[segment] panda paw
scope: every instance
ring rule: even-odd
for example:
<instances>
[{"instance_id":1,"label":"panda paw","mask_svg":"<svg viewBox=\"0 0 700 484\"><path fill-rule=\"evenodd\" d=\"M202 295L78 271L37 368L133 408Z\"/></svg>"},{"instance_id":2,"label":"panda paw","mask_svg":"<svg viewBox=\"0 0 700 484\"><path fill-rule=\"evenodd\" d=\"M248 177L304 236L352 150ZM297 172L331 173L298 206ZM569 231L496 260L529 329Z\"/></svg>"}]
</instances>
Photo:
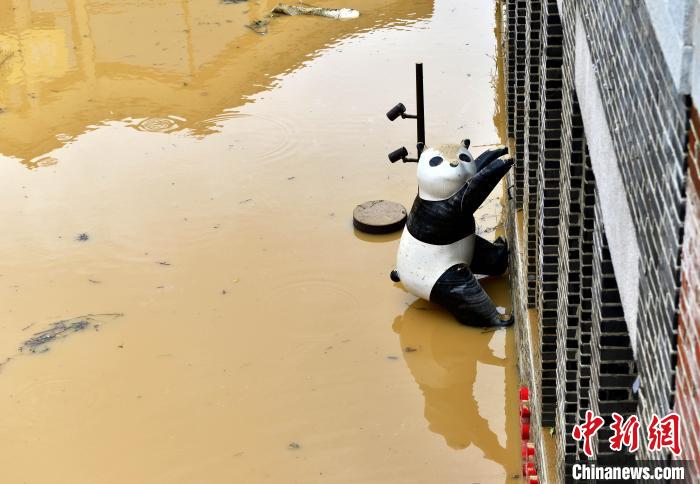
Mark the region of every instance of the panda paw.
<instances>
[{"instance_id":1,"label":"panda paw","mask_svg":"<svg viewBox=\"0 0 700 484\"><path fill-rule=\"evenodd\" d=\"M509 314L498 314L489 326L495 328L502 328L509 327L513 325L515 320L513 313Z\"/></svg>"}]
</instances>

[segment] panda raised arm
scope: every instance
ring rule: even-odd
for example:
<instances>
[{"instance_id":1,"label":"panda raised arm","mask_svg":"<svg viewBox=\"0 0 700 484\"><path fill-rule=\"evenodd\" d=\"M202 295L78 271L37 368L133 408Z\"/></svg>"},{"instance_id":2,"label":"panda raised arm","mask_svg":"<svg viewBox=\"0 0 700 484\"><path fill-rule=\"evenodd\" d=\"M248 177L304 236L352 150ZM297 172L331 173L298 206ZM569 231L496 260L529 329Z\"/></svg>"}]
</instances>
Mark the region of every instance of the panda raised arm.
<instances>
[{"instance_id":1,"label":"panda raised arm","mask_svg":"<svg viewBox=\"0 0 700 484\"><path fill-rule=\"evenodd\" d=\"M493 161L502 156L508 153L508 148L504 147L486 151L480 154L475 160L469 151L470 143L470 139L464 139L461 143L458 152L458 158L462 161L467 163L472 162L477 172L480 171Z\"/></svg>"},{"instance_id":2,"label":"panda raised arm","mask_svg":"<svg viewBox=\"0 0 700 484\"><path fill-rule=\"evenodd\" d=\"M462 193L461 204L462 211L473 214L486 199L491 192L514 164L514 161L510 158L506 159L500 158L492 158L484 168L480 170L477 174L470 178ZM494 150L498 152L503 150Z\"/></svg>"},{"instance_id":3,"label":"panda raised arm","mask_svg":"<svg viewBox=\"0 0 700 484\"><path fill-rule=\"evenodd\" d=\"M505 159L499 158L509 152L506 147L486 151L475 159L469 151L470 140L465 139L461 144L457 152L457 159L453 160L447 159L441 151L430 147L426 148L420 158L418 167L419 195L417 200L437 202L443 202L434 208L446 209L451 207L467 215L472 215L479 207L514 163L512 159ZM441 217L443 221L448 221L446 217Z\"/></svg>"},{"instance_id":4,"label":"panda raised arm","mask_svg":"<svg viewBox=\"0 0 700 484\"><path fill-rule=\"evenodd\" d=\"M504 147L499 149L489 150L486 151L480 155L475 159L475 163L478 171L480 171L489 165L493 161L508 153L508 147Z\"/></svg>"}]
</instances>

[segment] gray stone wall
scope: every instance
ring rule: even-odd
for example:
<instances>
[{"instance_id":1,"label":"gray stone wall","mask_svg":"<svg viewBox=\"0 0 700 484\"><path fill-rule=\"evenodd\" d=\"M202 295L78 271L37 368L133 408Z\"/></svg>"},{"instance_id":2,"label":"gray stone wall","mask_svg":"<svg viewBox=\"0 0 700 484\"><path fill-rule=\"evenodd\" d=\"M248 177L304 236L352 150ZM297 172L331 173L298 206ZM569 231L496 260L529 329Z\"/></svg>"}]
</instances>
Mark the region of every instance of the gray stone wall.
<instances>
[{"instance_id":1,"label":"gray stone wall","mask_svg":"<svg viewBox=\"0 0 700 484\"><path fill-rule=\"evenodd\" d=\"M680 262L686 204L689 87L693 84L687 79L694 66L682 66L692 55L686 42L695 35L687 19L695 19L694 0L662 0L684 7L672 12L674 25L686 18L680 40L664 38L663 21L650 16L648 1L544 0L533 1L505 0L508 33L507 106L516 163L514 209L523 209L523 254L518 275L529 306L539 309L530 353L534 370L524 375L537 390L538 425L555 428L557 472L551 482L564 481L575 459L582 457L580 445L571 438L571 432L589 408L609 421L613 410L625 416L638 413L644 427L653 413L662 416L671 412L675 404L675 380L680 283ZM609 452L606 432L600 432L595 454L602 458L630 459L634 456ZM661 459L668 455L648 455L644 449L635 457Z\"/></svg>"},{"instance_id":2,"label":"gray stone wall","mask_svg":"<svg viewBox=\"0 0 700 484\"><path fill-rule=\"evenodd\" d=\"M562 45L562 28L556 0L545 0L542 4L541 24L540 71L539 81L540 89L540 116L536 187L528 188L536 193L535 247L536 259L535 275L536 281L536 297L541 348L542 421L544 425L553 426L555 418L556 394L556 347L558 259L557 255L559 207L558 192L560 165ZM518 158L517 163L524 163Z\"/></svg>"},{"instance_id":3,"label":"gray stone wall","mask_svg":"<svg viewBox=\"0 0 700 484\"><path fill-rule=\"evenodd\" d=\"M626 2L586 2L581 3L581 16L586 33L605 112L610 128L627 202L630 209L640 255L636 321L630 321L641 380L641 412L643 420L648 421L652 414L665 415L673 409L674 376L679 285L679 261L684 210L685 152L687 129L687 113L684 97L677 92L659 46L651 33L651 20L644 4L633 4ZM616 240L620 253L630 243Z\"/></svg>"},{"instance_id":4,"label":"gray stone wall","mask_svg":"<svg viewBox=\"0 0 700 484\"><path fill-rule=\"evenodd\" d=\"M573 87L574 44L575 36L563 21L562 101L561 106L561 148L559 204L558 255L557 330L557 374L556 382L557 400L555 428L557 461L564 464L557 467L559 480L563 482L565 473L571 475L571 468L579 450L576 441L568 438L579 418L579 407L584 412L589 407L588 392L590 372L590 309L587 313L582 305L585 290L590 305L591 279L583 274L582 267L585 263L590 275L592 247L591 219L584 228L586 209L591 216L594 200L591 196L595 186L586 149L586 144L580 111ZM585 362L580 358L587 354Z\"/></svg>"},{"instance_id":5,"label":"gray stone wall","mask_svg":"<svg viewBox=\"0 0 700 484\"><path fill-rule=\"evenodd\" d=\"M527 25L526 32L525 67L526 90L524 100L524 137L522 159L522 203L524 218L527 222L524 228L524 237L526 241L526 261L528 274L535 274L537 265L537 258L536 254L537 238L536 222L537 218L537 163L539 156L540 92L540 50L542 46L541 30L542 22L542 2L538 0L532 0L527 3L526 13ZM537 303L536 294L536 280L533 276L527 281L528 291L527 295L529 307L535 307Z\"/></svg>"},{"instance_id":6,"label":"gray stone wall","mask_svg":"<svg viewBox=\"0 0 700 484\"><path fill-rule=\"evenodd\" d=\"M610 427L613 421L612 416L614 411L626 418L637 413L637 397L632 388L636 375L636 368L631 348L628 330L619 296L617 281L605 232L597 188L595 193L594 214L592 274L592 315L590 339L591 358L589 391L590 407L594 414L604 417L606 426L597 433L593 450L595 458L600 462L630 463L634 461L634 455L623 452L612 452L608 440L612 435ZM579 451L579 459L583 457Z\"/></svg>"}]
</instances>

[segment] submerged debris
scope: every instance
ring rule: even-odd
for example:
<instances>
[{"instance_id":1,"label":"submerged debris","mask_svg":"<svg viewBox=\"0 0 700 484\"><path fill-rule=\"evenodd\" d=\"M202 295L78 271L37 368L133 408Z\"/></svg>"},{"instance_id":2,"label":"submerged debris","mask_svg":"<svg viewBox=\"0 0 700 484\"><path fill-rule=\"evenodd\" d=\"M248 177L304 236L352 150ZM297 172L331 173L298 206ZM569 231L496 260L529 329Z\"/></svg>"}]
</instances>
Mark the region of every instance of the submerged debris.
<instances>
[{"instance_id":1,"label":"submerged debris","mask_svg":"<svg viewBox=\"0 0 700 484\"><path fill-rule=\"evenodd\" d=\"M268 25L272 17L273 16L269 15L262 19L255 20L249 24L245 26L259 34L264 35L268 32Z\"/></svg>"},{"instance_id":2,"label":"submerged debris","mask_svg":"<svg viewBox=\"0 0 700 484\"><path fill-rule=\"evenodd\" d=\"M13 57L14 53L12 52L5 53L1 51L0 52L0 67L2 67L9 59Z\"/></svg>"},{"instance_id":3,"label":"submerged debris","mask_svg":"<svg viewBox=\"0 0 700 484\"><path fill-rule=\"evenodd\" d=\"M51 328L35 334L34 336L26 341L19 350L29 349L30 352L42 352L48 350L47 344L55 339L65 337L68 333L81 331L87 328L90 323L84 319L80 319L71 322L61 321L53 323Z\"/></svg>"},{"instance_id":4,"label":"submerged debris","mask_svg":"<svg viewBox=\"0 0 700 484\"><path fill-rule=\"evenodd\" d=\"M89 235L86 233L81 233L76 236L76 240L79 241L85 241L89 240Z\"/></svg>"},{"instance_id":5,"label":"submerged debris","mask_svg":"<svg viewBox=\"0 0 700 484\"><path fill-rule=\"evenodd\" d=\"M296 5L280 4L273 9L272 13L279 13L292 16L299 15L313 15L336 19L352 19L360 17L359 11L348 8L343 8L337 9L317 7L302 4Z\"/></svg>"},{"instance_id":6,"label":"submerged debris","mask_svg":"<svg viewBox=\"0 0 700 484\"><path fill-rule=\"evenodd\" d=\"M261 19L255 20L246 26L255 32L262 35L267 34L269 22L274 18L274 14L278 14L291 16L304 15L310 15L336 19L352 19L360 17L359 11L348 8L342 8L336 9L311 6L300 3L295 5L279 4L267 15Z\"/></svg>"},{"instance_id":7,"label":"submerged debris","mask_svg":"<svg viewBox=\"0 0 700 484\"><path fill-rule=\"evenodd\" d=\"M90 314L52 323L48 329L36 333L19 347L19 352L26 353L43 353L50 349L49 344L58 339L62 339L73 333L82 331L91 327L98 331L100 324L98 318L116 318L124 315L121 313L110 313L106 314Z\"/></svg>"}]
</instances>

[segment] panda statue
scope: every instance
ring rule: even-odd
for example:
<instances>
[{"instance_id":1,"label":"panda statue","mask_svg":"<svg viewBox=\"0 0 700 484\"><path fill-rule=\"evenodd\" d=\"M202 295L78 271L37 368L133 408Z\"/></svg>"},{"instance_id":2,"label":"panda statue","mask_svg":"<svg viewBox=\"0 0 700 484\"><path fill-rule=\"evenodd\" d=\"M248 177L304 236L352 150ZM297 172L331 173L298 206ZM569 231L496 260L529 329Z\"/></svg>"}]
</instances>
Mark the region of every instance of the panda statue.
<instances>
[{"instance_id":1,"label":"panda statue","mask_svg":"<svg viewBox=\"0 0 700 484\"><path fill-rule=\"evenodd\" d=\"M506 271L508 263L508 247L501 237L494 244L475 234L475 212L514 163L512 159L500 158L508 152L507 148L488 150L475 159L469 151L470 140L463 140L454 160L448 159L437 149L425 147L419 158L417 171L418 191L401 238L397 258L396 270L391 273L392 280L401 282L410 293L443 306L462 324L480 327L503 327L513 324L514 317L500 314L492 301L477 281L475 274L500 275Z\"/></svg>"}]
</instances>

